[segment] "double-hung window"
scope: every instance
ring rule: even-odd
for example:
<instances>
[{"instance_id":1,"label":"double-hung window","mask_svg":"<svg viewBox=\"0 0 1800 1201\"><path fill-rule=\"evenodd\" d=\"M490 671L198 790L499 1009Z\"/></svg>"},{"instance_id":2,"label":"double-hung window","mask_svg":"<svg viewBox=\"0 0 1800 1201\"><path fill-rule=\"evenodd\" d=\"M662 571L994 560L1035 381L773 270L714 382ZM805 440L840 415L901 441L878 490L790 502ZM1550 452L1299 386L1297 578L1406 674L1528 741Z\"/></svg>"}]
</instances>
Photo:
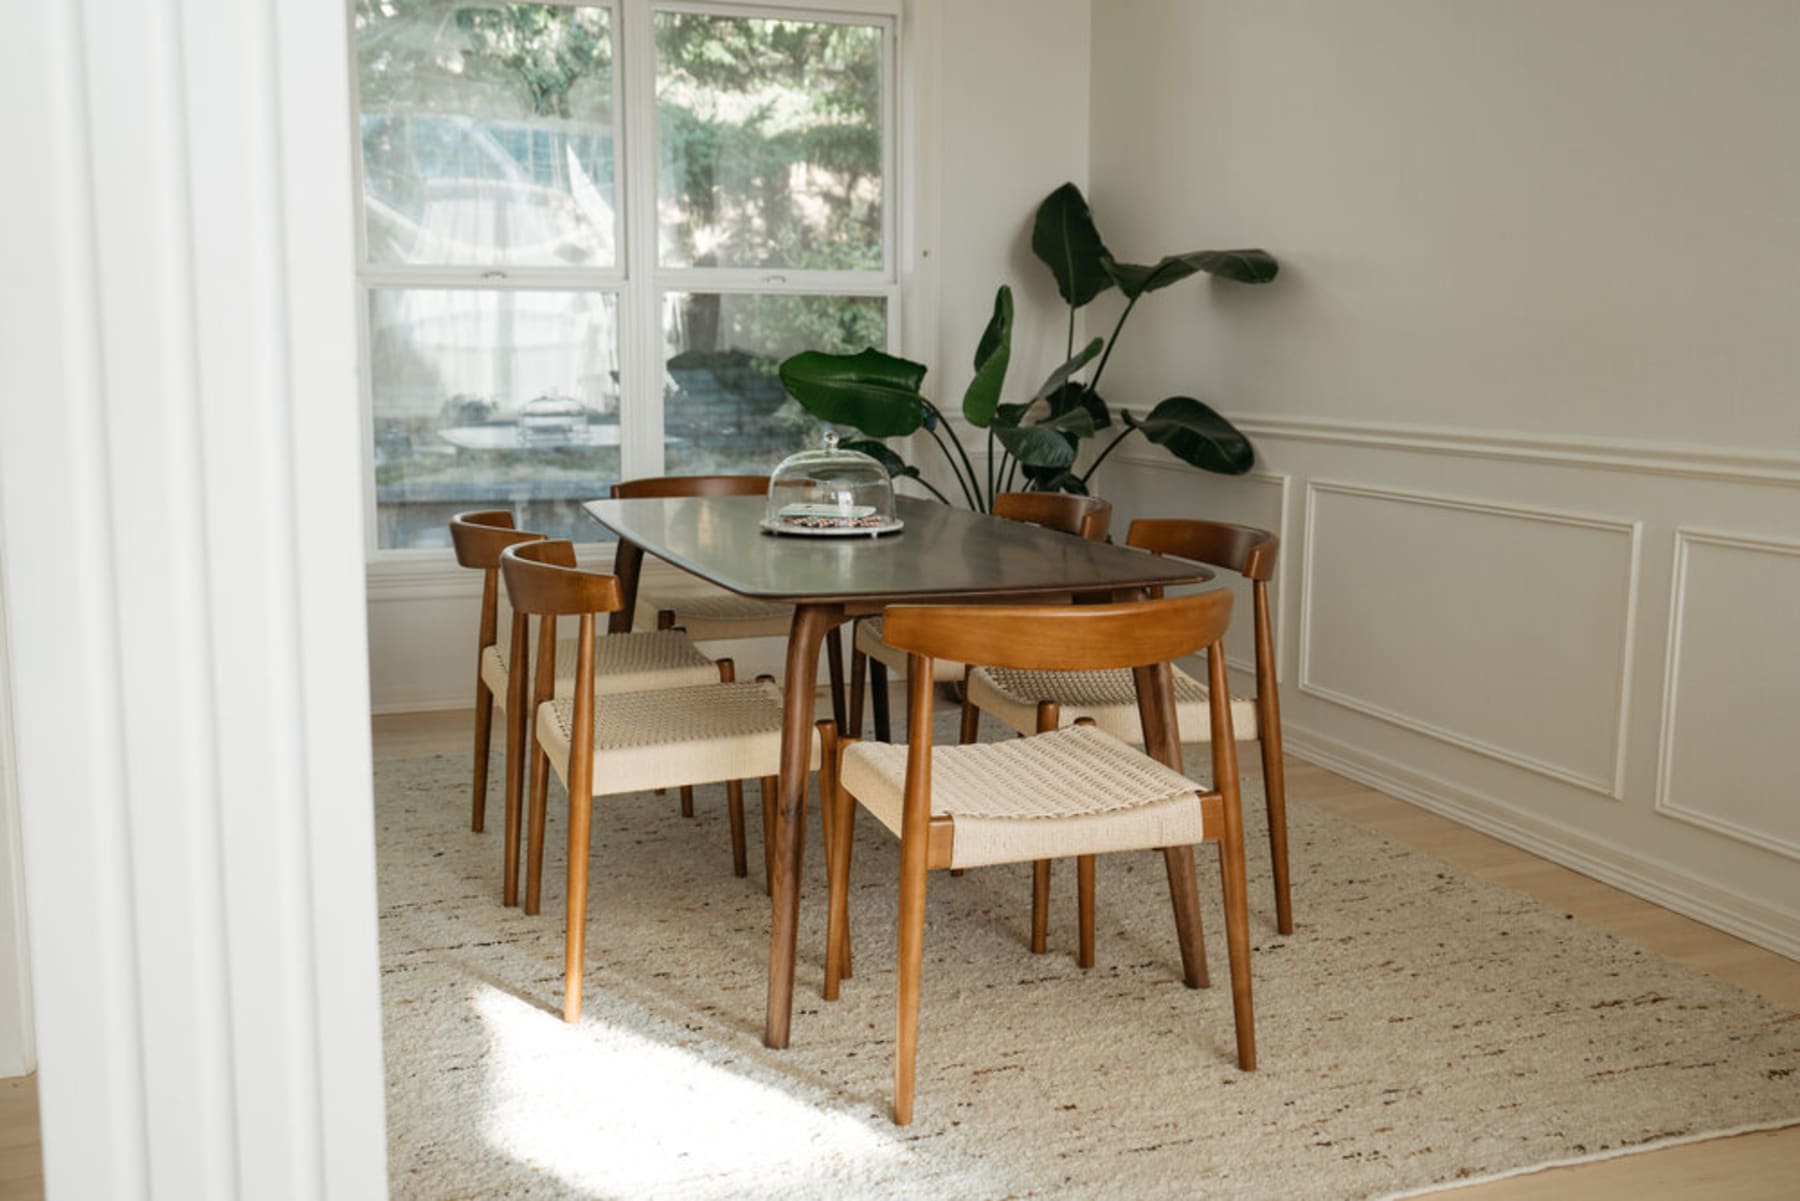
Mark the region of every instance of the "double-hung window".
<instances>
[{"instance_id":1,"label":"double-hung window","mask_svg":"<svg viewBox=\"0 0 1800 1201\"><path fill-rule=\"evenodd\" d=\"M599 534L579 508L620 479L662 474L761 472L818 435L816 424L783 394L776 364L798 350L896 347L895 21L858 0L844 13L813 5L662 2L487 4L437 0L357 0L354 22L358 168L363 201L359 248L372 503L371 548L376 554L447 546L446 518L464 508L511 508L520 526L585 541Z\"/></svg>"}]
</instances>

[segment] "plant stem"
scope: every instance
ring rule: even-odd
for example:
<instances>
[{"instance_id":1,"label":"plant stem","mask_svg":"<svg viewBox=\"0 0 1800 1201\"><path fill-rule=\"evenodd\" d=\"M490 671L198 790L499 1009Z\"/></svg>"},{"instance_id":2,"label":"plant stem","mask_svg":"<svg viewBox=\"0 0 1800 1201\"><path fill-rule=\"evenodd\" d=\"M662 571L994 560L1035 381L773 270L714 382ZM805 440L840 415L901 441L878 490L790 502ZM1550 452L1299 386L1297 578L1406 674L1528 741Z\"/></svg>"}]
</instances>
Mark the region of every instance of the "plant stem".
<instances>
[{"instance_id":1,"label":"plant stem","mask_svg":"<svg viewBox=\"0 0 1800 1201\"><path fill-rule=\"evenodd\" d=\"M939 423L949 432L951 440L962 460L969 483L975 492L979 492L979 478L954 428L936 407L928 401L926 403L939 418ZM971 500L971 507L980 512L988 511L976 500Z\"/></svg>"},{"instance_id":2,"label":"plant stem","mask_svg":"<svg viewBox=\"0 0 1800 1201\"><path fill-rule=\"evenodd\" d=\"M987 430L987 502L990 512L994 502L996 480L995 475L995 435L991 422Z\"/></svg>"},{"instance_id":3,"label":"plant stem","mask_svg":"<svg viewBox=\"0 0 1800 1201\"><path fill-rule=\"evenodd\" d=\"M1123 326L1136 304L1139 297L1133 297L1128 302L1121 314L1099 362L1087 383L1087 387L1091 392L1095 389L1116 345Z\"/></svg>"},{"instance_id":4,"label":"plant stem","mask_svg":"<svg viewBox=\"0 0 1800 1201\"><path fill-rule=\"evenodd\" d=\"M937 443L945 456L970 507L976 511L983 511L976 497L971 491L969 482L958 469L956 461L943 439L934 428L926 427L927 431Z\"/></svg>"},{"instance_id":5,"label":"plant stem","mask_svg":"<svg viewBox=\"0 0 1800 1201\"><path fill-rule=\"evenodd\" d=\"M1086 471L1080 478L1084 486L1086 485L1105 458L1127 437L1135 431L1137 427L1129 426L1111 441L1107 446L1096 458Z\"/></svg>"},{"instance_id":6,"label":"plant stem","mask_svg":"<svg viewBox=\"0 0 1800 1201\"><path fill-rule=\"evenodd\" d=\"M1071 304L1069 310L1069 317L1066 343L1065 362L1074 356L1073 344L1076 318L1076 306Z\"/></svg>"},{"instance_id":7,"label":"plant stem","mask_svg":"<svg viewBox=\"0 0 1800 1201\"><path fill-rule=\"evenodd\" d=\"M921 476L912 476L913 479L929 491L941 502L947 505L952 503L947 496L946 496L928 481Z\"/></svg>"}]
</instances>

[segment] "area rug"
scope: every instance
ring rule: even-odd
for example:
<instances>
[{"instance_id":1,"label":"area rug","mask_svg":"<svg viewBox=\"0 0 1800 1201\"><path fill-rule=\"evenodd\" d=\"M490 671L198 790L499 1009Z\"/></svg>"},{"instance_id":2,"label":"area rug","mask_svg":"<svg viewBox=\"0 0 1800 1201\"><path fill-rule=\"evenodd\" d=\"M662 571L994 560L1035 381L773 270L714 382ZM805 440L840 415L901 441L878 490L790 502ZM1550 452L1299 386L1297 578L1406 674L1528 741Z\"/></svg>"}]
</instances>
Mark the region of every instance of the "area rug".
<instances>
[{"instance_id":1,"label":"area rug","mask_svg":"<svg viewBox=\"0 0 1800 1201\"><path fill-rule=\"evenodd\" d=\"M791 1049L762 1047L769 912L757 853L748 880L732 877L722 788L699 789L698 817L682 819L672 796L607 799L596 811L585 1015L576 1027L560 1021L563 803L554 798L543 915L500 907L500 834L466 829L467 758L435 757L379 763L376 776L391 1187L398 1198L603 1198L1090 1197L1372 1198L1704 1136L1800 1123L1800 1017L1506 889L1297 803L1289 806L1297 933L1275 934L1258 784L1246 780L1258 1071L1236 1069L1215 856L1199 855L1214 988L1184 989L1161 859L1153 853L1100 860L1097 967L1076 967L1073 871L1058 865L1049 954L1028 953L1029 868L989 868L930 880L916 1123L891 1125L896 847L873 820L859 822L853 885L854 975L835 1004L821 1001L824 889L815 807L811 816Z\"/></svg>"}]
</instances>

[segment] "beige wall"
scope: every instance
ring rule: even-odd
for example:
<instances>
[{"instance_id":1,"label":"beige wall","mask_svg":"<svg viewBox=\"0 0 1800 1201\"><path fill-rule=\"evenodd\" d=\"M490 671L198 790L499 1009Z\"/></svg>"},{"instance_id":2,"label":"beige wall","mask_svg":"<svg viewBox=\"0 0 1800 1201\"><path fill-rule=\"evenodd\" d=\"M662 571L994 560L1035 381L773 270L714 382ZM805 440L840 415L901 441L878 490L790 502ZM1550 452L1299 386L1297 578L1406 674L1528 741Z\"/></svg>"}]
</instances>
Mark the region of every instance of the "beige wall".
<instances>
[{"instance_id":1,"label":"beige wall","mask_svg":"<svg viewBox=\"0 0 1800 1201\"><path fill-rule=\"evenodd\" d=\"M1250 480L1203 478L1144 446L1106 475L1103 488L1129 512L1198 511L1271 526L1285 534L1279 597L1284 700L1294 750L1792 954L1800 953L1800 818L1776 729L1800 703L1800 141L1793 133L1800 102L1800 7L1784 3L1647 3L1636 0L1296 3L1098 2L1094 13L1090 196L1111 247L1124 258L1202 246L1263 245L1283 262L1282 278L1263 290L1199 284L1153 298L1135 318L1104 390L1116 405L1192 391L1236 416L1258 443L1260 467Z\"/></svg>"},{"instance_id":2,"label":"beige wall","mask_svg":"<svg viewBox=\"0 0 1800 1201\"><path fill-rule=\"evenodd\" d=\"M1622 0L1361 0L1357 3L1099 2L1094 18L1093 201L1121 255L1245 241L1281 251L1284 285L1197 322L1197 301L1157 305L1135 334L1164 348L1143 386L1175 386L1191 372L1224 389L1236 409L1523 431L1800 450L1795 392L1800 376L1800 137L1799 6L1789 3Z\"/></svg>"}]
</instances>

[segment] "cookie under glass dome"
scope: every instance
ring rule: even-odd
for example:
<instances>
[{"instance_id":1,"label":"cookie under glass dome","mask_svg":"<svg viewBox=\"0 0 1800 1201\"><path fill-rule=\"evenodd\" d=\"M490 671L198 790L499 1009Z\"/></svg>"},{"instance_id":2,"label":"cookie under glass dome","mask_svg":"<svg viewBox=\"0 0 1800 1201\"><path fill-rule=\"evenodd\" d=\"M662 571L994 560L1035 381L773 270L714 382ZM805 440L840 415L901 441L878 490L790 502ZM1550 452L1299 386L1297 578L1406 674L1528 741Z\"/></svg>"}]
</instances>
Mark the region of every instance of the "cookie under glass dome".
<instances>
[{"instance_id":1,"label":"cookie under glass dome","mask_svg":"<svg viewBox=\"0 0 1800 1201\"><path fill-rule=\"evenodd\" d=\"M841 537L876 536L901 530L902 524L896 514L892 483L884 466L870 455L840 447L835 432L826 432L822 449L800 451L780 462L771 478L763 527L767 532L784 535Z\"/></svg>"}]
</instances>

